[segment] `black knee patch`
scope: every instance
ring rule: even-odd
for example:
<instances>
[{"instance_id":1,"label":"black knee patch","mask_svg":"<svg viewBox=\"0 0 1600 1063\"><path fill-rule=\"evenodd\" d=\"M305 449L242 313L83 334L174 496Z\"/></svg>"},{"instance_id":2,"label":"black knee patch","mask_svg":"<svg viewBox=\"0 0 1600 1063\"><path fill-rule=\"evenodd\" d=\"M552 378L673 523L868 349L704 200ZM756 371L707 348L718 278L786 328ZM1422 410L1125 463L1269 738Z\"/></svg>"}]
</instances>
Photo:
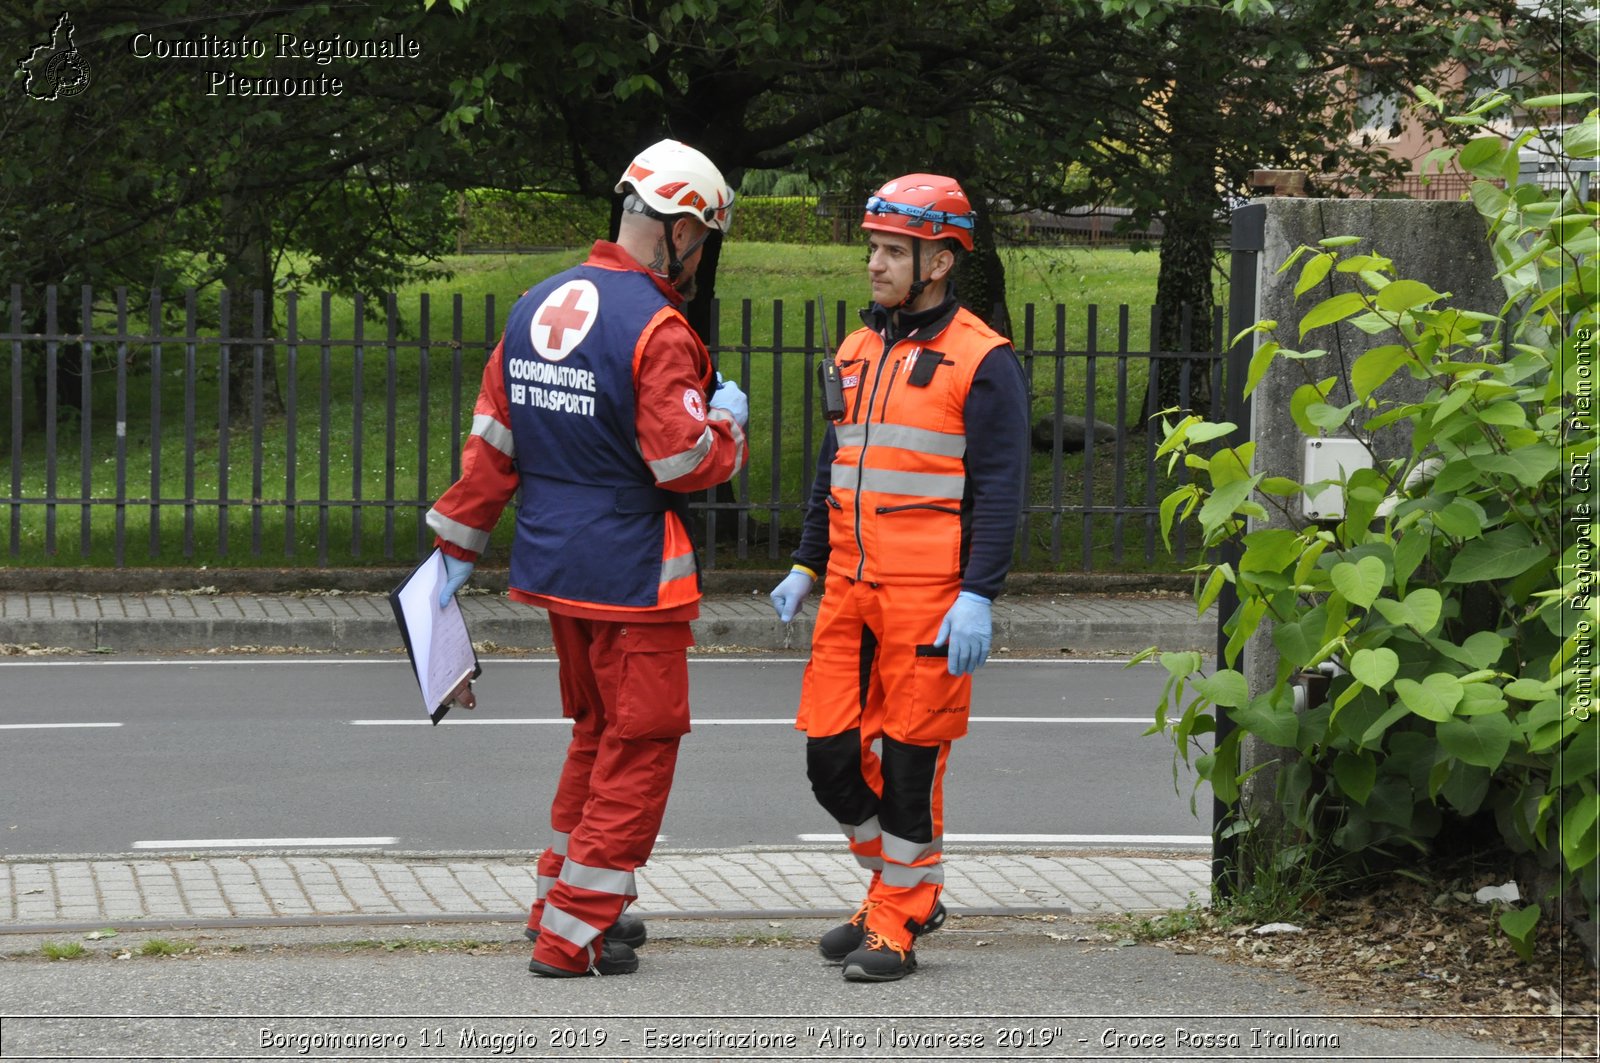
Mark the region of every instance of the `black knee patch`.
<instances>
[{"instance_id":1,"label":"black knee patch","mask_svg":"<svg viewBox=\"0 0 1600 1063\"><path fill-rule=\"evenodd\" d=\"M861 733L857 728L836 735L807 738L807 774L818 802L839 822L853 825L863 823L878 812L878 798L863 778L861 760Z\"/></svg>"},{"instance_id":2,"label":"black knee patch","mask_svg":"<svg viewBox=\"0 0 1600 1063\"><path fill-rule=\"evenodd\" d=\"M911 745L884 736L881 754L884 788L879 808L880 825L885 832L912 842L927 843L933 840L933 822L931 798L940 747Z\"/></svg>"}]
</instances>

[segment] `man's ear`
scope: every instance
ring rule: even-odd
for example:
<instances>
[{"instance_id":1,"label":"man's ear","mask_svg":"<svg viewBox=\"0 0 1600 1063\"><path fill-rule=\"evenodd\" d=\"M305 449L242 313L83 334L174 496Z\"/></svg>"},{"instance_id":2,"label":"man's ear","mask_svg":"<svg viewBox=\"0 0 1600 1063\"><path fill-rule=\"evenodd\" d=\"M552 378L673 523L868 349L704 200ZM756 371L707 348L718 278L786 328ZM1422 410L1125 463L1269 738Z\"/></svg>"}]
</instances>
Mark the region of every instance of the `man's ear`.
<instances>
[{"instance_id":1,"label":"man's ear","mask_svg":"<svg viewBox=\"0 0 1600 1063\"><path fill-rule=\"evenodd\" d=\"M680 249L688 246L698 238L701 228L700 223L688 215L680 215L674 223L673 228L673 238L675 246Z\"/></svg>"},{"instance_id":2,"label":"man's ear","mask_svg":"<svg viewBox=\"0 0 1600 1063\"><path fill-rule=\"evenodd\" d=\"M955 262L955 255L945 247L937 250L926 264L927 268L926 274L929 280L934 281L943 280L953 269Z\"/></svg>"}]
</instances>

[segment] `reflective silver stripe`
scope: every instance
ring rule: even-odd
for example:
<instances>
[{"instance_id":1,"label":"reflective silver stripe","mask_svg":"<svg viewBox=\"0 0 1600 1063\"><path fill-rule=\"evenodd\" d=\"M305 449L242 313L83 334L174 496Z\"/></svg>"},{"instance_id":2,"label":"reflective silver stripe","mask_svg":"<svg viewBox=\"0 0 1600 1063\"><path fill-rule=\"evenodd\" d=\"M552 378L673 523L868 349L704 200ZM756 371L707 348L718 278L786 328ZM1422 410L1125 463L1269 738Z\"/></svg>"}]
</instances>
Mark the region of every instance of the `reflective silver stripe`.
<instances>
[{"instance_id":1,"label":"reflective silver stripe","mask_svg":"<svg viewBox=\"0 0 1600 1063\"><path fill-rule=\"evenodd\" d=\"M872 468L860 471L856 465L835 463L831 467L831 482L834 487L864 492L868 491L914 497L960 500L964 494L965 475L902 472Z\"/></svg>"},{"instance_id":2,"label":"reflective silver stripe","mask_svg":"<svg viewBox=\"0 0 1600 1063\"><path fill-rule=\"evenodd\" d=\"M853 841L859 843L869 842L879 837L881 833L878 817L874 816L861 824L856 825L840 823L841 829L845 835Z\"/></svg>"},{"instance_id":3,"label":"reflective silver stripe","mask_svg":"<svg viewBox=\"0 0 1600 1063\"><path fill-rule=\"evenodd\" d=\"M746 437L743 429L730 412L716 407L708 411L708 419L726 423L730 429L739 454L746 456ZM743 458L736 463L736 467L743 467Z\"/></svg>"},{"instance_id":4,"label":"reflective silver stripe","mask_svg":"<svg viewBox=\"0 0 1600 1063\"><path fill-rule=\"evenodd\" d=\"M570 836L568 832L553 831L550 847L551 851L556 854L564 857L567 853Z\"/></svg>"},{"instance_id":5,"label":"reflective silver stripe","mask_svg":"<svg viewBox=\"0 0 1600 1063\"><path fill-rule=\"evenodd\" d=\"M885 870L885 863L881 857L871 856L866 856L859 854L855 854L855 859L859 866L865 869L873 871L881 871Z\"/></svg>"},{"instance_id":6,"label":"reflective silver stripe","mask_svg":"<svg viewBox=\"0 0 1600 1063\"><path fill-rule=\"evenodd\" d=\"M649 468L658 483L666 483L694 472L702 463L710 453L714 442L714 434L708 426L692 447L676 454L649 462Z\"/></svg>"},{"instance_id":7,"label":"reflective silver stripe","mask_svg":"<svg viewBox=\"0 0 1600 1063\"><path fill-rule=\"evenodd\" d=\"M541 932L550 932L579 947L586 946L600 935L600 931L582 920L547 903L540 922Z\"/></svg>"},{"instance_id":8,"label":"reflective silver stripe","mask_svg":"<svg viewBox=\"0 0 1600 1063\"><path fill-rule=\"evenodd\" d=\"M679 579L694 575L696 567L695 555L691 552L664 560L661 570L660 583L666 583Z\"/></svg>"},{"instance_id":9,"label":"reflective silver stripe","mask_svg":"<svg viewBox=\"0 0 1600 1063\"><path fill-rule=\"evenodd\" d=\"M536 876L536 898L541 899L547 897L554 888L558 880L555 876Z\"/></svg>"},{"instance_id":10,"label":"reflective silver stripe","mask_svg":"<svg viewBox=\"0 0 1600 1063\"><path fill-rule=\"evenodd\" d=\"M945 457L962 458L966 449L965 434L943 432L892 423L890 424L871 424L870 441L873 446L884 446ZM867 424L848 424L834 427L839 446L860 446L868 442Z\"/></svg>"},{"instance_id":11,"label":"reflective silver stripe","mask_svg":"<svg viewBox=\"0 0 1600 1063\"><path fill-rule=\"evenodd\" d=\"M928 856L942 852L942 837L937 837L926 843L911 841L886 832L882 836L882 851L887 860L904 865L910 865Z\"/></svg>"},{"instance_id":12,"label":"reflective silver stripe","mask_svg":"<svg viewBox=\"0 0 1600 1063\"><path fill-rule=\"evenodd\" d=\"M634 872L592 867L567 858L558 878L572 887L627 897L637 896Z\"/></svg>"},{"instance_id":13,"label":"reflective silver stripe","mask_svg":"<svg viewBox=\"0 0 1600 1063\"><path fill-rule=\"evenodd\" d=\"M473 417L470 434L478 436L502 453L510 457L515 457L515 450L513 436L510 428L490 415L478 414Z\"/></svg>"},{"instance_id":14,"label":"reflective silver stripe","mask_svg":"<svg viewBox=\"0 0 1600 1063\"><path fill-rule=\"evenodd\" d=\"M436 509L430 509L426 516L427 525L440 537L446 541L467 550L480 554L488 547L491 533L472 528L445 516Z\"/></svg>"},{"instance_id":15,"label":"reflective silver stripe","mask_svg":"<svg viewBox=\"0 0 1600 1063\"><path fill-rule=\"evenodd\" d=\"M944 880L944 868L942 863L917 867L910 867L893 863L885 863L882 873L883 885L901 888L913 887L922 883L943 884Z\"/></svg>"}]
</instances>

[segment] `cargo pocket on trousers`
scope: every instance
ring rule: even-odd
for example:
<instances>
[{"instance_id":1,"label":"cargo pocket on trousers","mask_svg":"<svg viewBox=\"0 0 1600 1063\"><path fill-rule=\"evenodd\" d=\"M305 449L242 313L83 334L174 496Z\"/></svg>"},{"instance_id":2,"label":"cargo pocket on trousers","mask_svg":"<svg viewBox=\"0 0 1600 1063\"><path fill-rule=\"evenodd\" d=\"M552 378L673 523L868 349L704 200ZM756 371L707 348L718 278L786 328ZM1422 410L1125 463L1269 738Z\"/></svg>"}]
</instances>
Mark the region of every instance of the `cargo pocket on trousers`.
<instances>
[{"instance_id":1,"label":"cargo pocket on trousers","mask_svg":"<svg viewBox=\"0 0 1600 1063\"><path fill-rule=\"evenodd\" d=\"M951 676L948 672L947 659L940 657L916 657L913 664L911 705L903 724L905 732L899 739L914 744L929 744L957 739L967 734L971 689L971 675Z\"/></svg>"},{"instance_id":2,"label":"cargo pocket on trousers","mask_svg":"<svg viewBox=\"0 0 1600 1063\"><path fill-rule=\"evenodd\" d=\"M658 739L679 737L690 730L686 649L695 643L688 622L658 624L630 623L619 633L618 644L622 657L614 733L621 739Z\"/></svg>"}]
</instances>

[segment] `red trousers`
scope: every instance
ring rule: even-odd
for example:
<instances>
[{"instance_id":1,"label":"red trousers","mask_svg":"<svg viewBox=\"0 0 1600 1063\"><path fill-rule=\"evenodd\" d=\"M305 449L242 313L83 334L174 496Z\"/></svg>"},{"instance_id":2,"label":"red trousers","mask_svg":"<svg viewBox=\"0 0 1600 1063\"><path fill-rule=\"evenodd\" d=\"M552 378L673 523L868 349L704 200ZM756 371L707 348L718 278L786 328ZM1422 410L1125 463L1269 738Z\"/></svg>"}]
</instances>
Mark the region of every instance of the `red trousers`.
<instances>
[{"instance_id":1,"label":"red trousers","mask_svg":"<svg viewBox=\"0 0 1600 1063\"><path fill-rule=\"evenodd\" d=\"M573 721L572 736L551 810L552 843L538 859L539 892L531 907L529 925L541 930L532 956L541 962L570 970L585 970L598 958L602 934L637 896L634 871L648 859L659 831L670 790L681 736L690 730L686 649L694 642L687 622L653 623L601 621L571 617L551 611L550 618L558 660L563 714Z\"/></svg>"},{"instance_id":2,"label":"red trousers","mask_svg":"<svg viewBox=\"0 0 1600 1063\"><path fill-rule=\"evenodd\" d=\"M933 643L942 619L959 592L959 582L929 586L872 585L828 573L815 627L811 658L805 671L797 727L807 733L807 769L815 797L840 825L859 864L872 871L866 927L904 947L910 947L906 920L921 922L931 914L942 890L943 778L951 742L966 733L972 677L948 675L946 658L916 651Z\"/></svg>"}]
</instances>

